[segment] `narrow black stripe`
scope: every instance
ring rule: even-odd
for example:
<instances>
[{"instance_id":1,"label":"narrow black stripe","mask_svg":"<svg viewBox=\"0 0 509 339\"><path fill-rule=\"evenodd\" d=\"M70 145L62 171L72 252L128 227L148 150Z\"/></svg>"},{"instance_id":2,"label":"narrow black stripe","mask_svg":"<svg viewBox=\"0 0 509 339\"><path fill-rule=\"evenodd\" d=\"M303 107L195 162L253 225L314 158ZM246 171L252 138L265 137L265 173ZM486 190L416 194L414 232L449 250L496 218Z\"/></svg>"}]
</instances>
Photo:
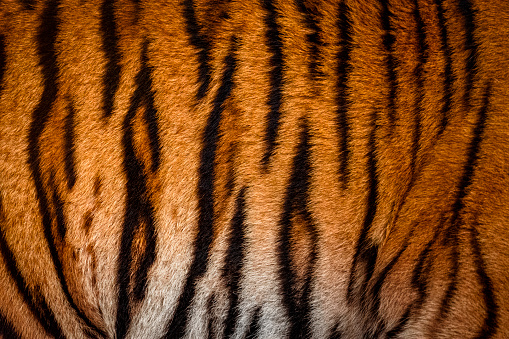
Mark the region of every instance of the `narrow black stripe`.
<instances>
[{"instance_id":1,"label":"narrow black stripe","mask_svg":"<svg viewBox=\"0 0 509 339\"><path fill-rule=\"evenodd\" d=\"M296 155L293 160L292 174L285 195L283 210L280 221L280 228L278 245L279 269L279 277L282 287L282 300L290 322L290 338L305 338L309 337L310 323L309 315L311 307L310 302L311 282L316 256L317 232L313 223L313 219L308 207L309 201L309 191L311 170L309 133L307 122L304 121ZM309 235L310 247L309 262L302 291L295 291L296 279L292 264L291 253L292 249L291 242L292 219L296 216L300 216L306 230ZM300 298L296 297L299 292L303 293Z\"/></svg>"},{"instance_id":2,"label":"narrow black stripe","mask_svg":"<svg viewBox=\"0 0 509 339\"><path fill-rule=\"evenodd\" d=\"M349 75L352 68L351 61L352 39L352 26L350 8L343 0L338 7L338 19L337 23L339 30L339 50L337 56L337 96L336 100L337 104L337 126L340 139L339 146L339 179L344 189L346 189L348 184L350 173L349 163L350 157L350 121L348 114L351 104L349 97L350 86L348 84Z\"/></svg>"},{"instance_id":3,"label":"narrow black stripe","mask_svg":"<svg viewBox=\"0 0 509 339\"><path fill-rule=\"evenodd\" d=\"M464 19L465 45L465 49L467 53L466 60L465 88L464 99L464 103L468 110L470 108L471 92L473 88L474 77L477 73L478 47L474 34L476 29L475 18L475 11L472 7L472 4L470 0L459 0L458 6L461 14L463 14Z\"/></svg>"},{"instance_id":4,"label":"narrow black stripe","mask_svg":"<svg viewBox=\"0 0 509 339\"><path fill-rule=\"evenodd\" d=\"M358 278L360 283L359 287L364 285L370 280L373 273L378 251L378 247L371 243L368 238L368 234L377 211L378 189L378 182L379 182L377 170L376 146L377 118L376 107L372 114L372 126L368 143L367 165L368 177L368 191L366 211L362 229L357 243L350 273L347 294L348 303L354 301L354 288Z\"/></svg>"},{"instance_id":5,"label":"narrow black stripe","mask_svg":"<svg viewBox=\"0 0 509 339\"><path fill-rule=\"evenodd\" d=\"M148 127L149 140L152 156L152 171L156 172L160 164L160 160L161 146L159 136L159 130L157 116L157 111L155 107L152 75L152 68L149 64L148 55L148 41L145 41L143 46L142 57L142 64L140 73L137 80L137 84L144 95L145 106L145 113L144 118Z\"/></svg>"},{"instance_id":6,"label":"narrow black stripe","mask_svg":"<svg viewBox=\"0 0 509 339\"><path fill-rule=\"evenodd\" d=\"M246 189L242 188L238 195L236 202L235 214L231 221L231 230L228 249L225 260L225 265L223 269L223 274L229 293L229 308L226 320L225 338L229 338L233 336L236 324L240 313L239 306L240 283L245 254L245 216L245 193Z\"/></svg>"},{"instance_id":7,"label":"narrow black stripe","mask_svg":"<svg viewBox=\"0 0 509 339\"><path fill-rule=\"evenodd\" d=\"M282 48L283 50L283 44L278 23L278 13L271 0L263 0L263 4L264 8L267 12L264 19L267 28L265 36L268 48L271 54L269 75L270 77L270 89L267 100L270 111L267 117L267 123L265 139L266 147L262 160L262 164L267 168L271 156L274 152L280 122L282 98L283 76L283 70L284 64Z\"/></svg>"},{"instance_id":8,"label":"narrow black stripe","mask_svg":"<svg viewBox=\"0 0 509 339\"><path fill-rule=\"evenodd\" d=\"M220 87L215 97L212 110L208 118L203 135L203 147L201 153L200 160L198 190L199 209L198 232L194 246L194 258L190 268L188 276L174 313L167 326L165 338L179 338L183 336L189 319L188 309L196 292L196 283L206 272L213 234L214 220L214 193L215 171L215 161L219 132L219 127L223 111L223 104L230 94L234 85L233 77L236 66L235 54L237 47L237 40L233 37L232 49L223 62L224 68Z\"/></svg>"},{"instance_id":9,"label":"narrow black stripe","mask_svg":"<svg viewBox=\"0 0 509 339\"><path fill-rule=\"evenodd\" d=\"M11 339L21 339L21 337L14 327L14 326L0 311L0 336L2 336L2 338Z\"/></svg>"},{"instance_id":10,"label":"narrow black stripe","mask_svg":"<svg viewBox=\"0 0 509 339\"><path fill-rule=\"evenodd\" d=\"M133 121L138 110L144 105L146 119L149 131L149 136L152 152L152 169L156 170L159 163L159 143L156 118L157 114L154 107L152 90L150 69L147 64L147 56L148 42L144 41L141 55L141 66L136 78L136 88L131 98L129 109L124 120L123 127L124 170L127 178L126 188L127 192L126 205L117 271L118 294L116 328L116 338L122 338L126 336L131 320L131 312L129 298L129 288L131 280L131 272L134 268L133 263L132 249L134 236L144 227L144 237L146 244L138 268L134 273L133 296L134 301L141 301L145 296L148 272L155 260L156 239L154 222L154 211L147 188L147 179L142 164L136 156L134 146L134 140Z\"/></svg>"},{"instance_id":11,"label":"narrow black stripe","mask_svg":"<svg viewBox=\"0 0 509 339\"><path fill-rule=\"evenodd\" d=\"M64 338L61 327L55 319L54 315L49 308L43 295L42 295L35 290L34 295L30 290L26 282L18 268L18 265L14 254L9 247L5 235L4 230L0 227L0 251L4 260L8 273L14 281L24 301L34 316L39 322L47 333L48 335L52 335L58 338Z\"/></svg>"},{"instance_id":12,"label":"narrow black stripe","mask_svg":"<svg viewBox=\"0 0 509 339\"><path fill-rule=\"evenodd\" d=\"M413 270L411 283L418 293L418 298L409 305L394 327L386 333L388 338L394 338L400 334L406 327L406 325L410 319L410 316L420 311L421 308L428 295L428 283L431 267L431 261L430 252L432 247L436 242L440 233L436 231L432 240L427 243L424 249L420 252ZM442 220L440 224L444 224ZM440 219L443 220L443 217Z\"/></svg>"},{"instance_id":13,"label":"narrow black stripe","mask_svg":"<svg viewBox=\"0 0 509 339\"><path fill-rule=\"evenodd\" d=\"M102 47L107 60L106 67L103 77L103 102L104 116L108 117L112 115L114 107L114 99L119 86L120 76L120 61L121 57L118 47L118 38L115 21L114 8L115 7L114 0L104 0L101 7L101 18L100 22L102 35Z\"/></svg>"},{"instance_id":14,"label":"narrow black stripe","mask_svg":"<svg viewBox=\"0 0 509 339\"><path fill-rule=\"evenodd\" d=\"M50 0L44 9L41 18L41 23L37 35L37 44L39 60L42 70L44 89L40 100L32 115L32 121L30 127L28 139L28 164L31 171L35 186L39 204L39 209L42 219L44 234L59 282L66 298L70 305L85 324L95 331L102 334L81 311L75 304L69 293L66 281L63 272L62 264L60 260L55 246L51 228L51 217L49 209L48 202L42 181L42 176L40 166L40 155L39 140L49 116L50 111L57 95L57 81L58 71L55 46L59 23L58 14L59 0Z\"/></svg>"},{"instance_id":15,"label":"narrow black stripe","mask_svg":"<svg viewBox=\"0 0 509 339\"><path fill-rule=\"evenodd\" d=\"M441 118L438 135L440 136L445 129L448 123L448 114L452 106L452 86L455 79L452 68L452 52L450 47L446 24L446 20L444 14L445 12L442 5L442 0L435 0L437 8L438 23L440 30L441 45L440 47L445 58L444 73L443 102L440 112L441 112Z\"/></svg>"},{"instance_id":16,"label":"narrow black stripe","mask_svg":"<svg viewBox=\"0 0 509 339\"><path fill-rule=\"evenodd\" d=\"M331 333L329 337L327 338L332 339L341 339L342 337L342 332L340 330L340 326L338 325L336 325L334 329Z\"/></svg>"},{"instance_id":17,"label":"narrow black stripe","mask_svg":"<svg viewBox=\"0 0 509 339\"><path fill-rule=\"evenodd\" d=\"M4 76L6 68L6 60L7 58L5 48L5 40L4 35L0 34L0 94L1 94L4 88Z\"/></svg>"},{"instance_id":18,"label":"narrow black stripe","mask_svg":"<svg viewBox=\"0 0 509 339\"><path fill-rule=\"evenodd\" d=\"M54 181L54 175L55 174L51 173L49 182L49 186L52 194L52 199L54 210L56 217L56 228L58 237L58 241L63 242L66 234L67 228L64 215L64 205L57 191Z\"/></svg>"},{"instance_id":19,"label":"narrow black stripe","mask_svg":"<svg viewBox=\"0 0 509 339\"><path fill-rule=\"evenodd\" d=\"M418 1L414 0L414 9L413 13L416 24L416 35L418 48L417 55L417 63L414 70L414 76L416 83L416 100L413 113L414 121L411 162L412 176L413 178L415 176L416 166L420 140L421 136L421 112L424 112L423 102L424 100L424 87L423 70L424 66L427 62L428 54L428 46L426 40L425 25L421 17L419 8Z\"/></svg>"},{"instance_id":20,"label":"narrow black stripe","mask_svg":"<svg viewBox=\"0 0 509 339\"><path fill-rule=\"evenodd\" d=\"M245 339L255 339L259 337L260 326L261 308L262 307L258 307L254 313L249 327L245 337L247 338Z\"/></svg>"},{"instance_id":21,"label":"narrow black stripe","mask_svg":"<svg viewBox=\"0 0 509 339\"><path fill-rule=\"evenodd\" d=\"M381 19L382 29L384 30L383 39L383 43L386 53L387 74L389 90L388 99L388 115L390 126L394 127L396 119L396 105L397 83L396 65L397 61L394 55L394 49L395 37L391 25L391 17L392 15L389 8L388 0L380 0L382 7Z\"/></svg>"},{"instance_id":22,"label":"narrow black stripe","mask_svg":"<svg viewBox=\"0 0 509 339\"><path fill-rule=\"evenodd\" d=\"M309 66L309 72L312 80L315 80L319 77L324 75L320 68L321 64L320 55L320 47L323 43L321 37L321 31L318 20L319 14L317 10L316 11L316 6L312 8L307 6L305 0L296 0L297 7L301 15L304 16L304 21L306 26L310 33L306 34L307 43L309 44L309 56L310 58L308 68Z\"/></svg>"},{"instance_id":23,"label":"narrow black stripe","mask_svg":"<svg viewBox=\"0 0 509 339\"><path fill-rule=\"evenodd\" d=\"M486 272L486 265L482 254L482 250L478 240L479 236L477 229L478 223L476 222L470 230L471 237L470 241L473 252L474 262L476 268L476 272L479 278L486 307L486 317L482 326L475 338L478 339L485 339L493 337L496 334L498 326L498 315L499 307L495 299L493 284L491 279Z\"/></svg>"},{"instance_id":24,"label":"narrow black stripe","mask_svg":"<svg viewBox=\"0 0 509 339\"><path fill-rule=\"evenodd\" d=\"M459 265L459 233L462 222L460 214L464 207L464 200L472 183L472 180L479 155L480 146L483 136L484 130L486 123L490 97L491 93L491 83L488 81L483 97L483 102L479 112L477 122L473 132L473 136L468 148L468 152L467 159L460 182L457 189L457 195L452 210L450 225L447 229L445 235L445 244L450 246L452 253L452 266L449 272L450 281L444 297L442 299L440 308L435 325L438 326L446 316L450 310L452 300L456 292L457 288Z\"/></svg>"},{"instance_id":25,"label":"narrow black stripe","mask_svg":"<svg viewBox=\"0 0 509 339\"><path fill-rule=\"evenodd\" d=\"M200 26L197 20L193 0L184 0L183 4L184 8L184 17L186 21L186 29L189 36L189 42L198 50L199 70L199 80L200 86L197 93L197 99L200 100L205 96L208 90L211 81L210 54L211 46L208 38L200 32Z\"/></svg>"},{"instance_id":26,"label":"narrow black stripe","mask_svg":"<svg viewBox=\"0 0 509 339\"><path fill-rule=\"evenodd\" d=\"M65 157L64 161L65 165L65 170L67 178L67 185L70 190L75 185L76 178L75 165L74 144L74 138L75 140L74 131L75 126L74 122L75 110L72 102L69 100L67 109L68 113L65 120L65 131L64 135L65 143Z\"/></svg>"}]
</instances>

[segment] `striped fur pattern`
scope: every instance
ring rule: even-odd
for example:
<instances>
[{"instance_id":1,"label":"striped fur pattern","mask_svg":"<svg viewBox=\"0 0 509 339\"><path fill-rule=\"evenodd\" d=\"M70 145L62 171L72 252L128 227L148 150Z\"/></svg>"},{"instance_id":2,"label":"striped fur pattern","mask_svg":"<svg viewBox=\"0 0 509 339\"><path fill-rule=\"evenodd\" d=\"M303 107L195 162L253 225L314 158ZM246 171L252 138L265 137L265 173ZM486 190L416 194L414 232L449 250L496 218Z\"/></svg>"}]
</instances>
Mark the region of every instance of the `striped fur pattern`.
<instances>
[{"instance_id":1,"label":"striped fur pattern","mask_svg":"<svg viewBox=\"0 0 509 339\"><path fill-rule=\"evenodd\" d=\"M14 338L509 338L509 3L504 0L289 0L163 0L4 0L0 5L0 337Z\"/></svg>"}]
</instances>

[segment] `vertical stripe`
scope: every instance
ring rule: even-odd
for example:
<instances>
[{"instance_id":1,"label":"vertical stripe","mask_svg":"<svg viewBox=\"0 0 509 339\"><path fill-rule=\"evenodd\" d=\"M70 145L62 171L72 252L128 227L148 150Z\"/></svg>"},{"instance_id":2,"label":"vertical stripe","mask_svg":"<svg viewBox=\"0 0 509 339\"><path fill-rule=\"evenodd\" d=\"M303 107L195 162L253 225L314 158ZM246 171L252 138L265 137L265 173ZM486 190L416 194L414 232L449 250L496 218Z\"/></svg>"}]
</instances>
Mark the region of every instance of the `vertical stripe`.
<instances>
[{"instance_id":1,"label":"vertical stripe","mask_svg":"<svg viewBox=\"0 0 509 339\"><path fill-rule=\"evenodd\" d=\"M141 55L141 66L136 78L136 88L130 100L130 105L123 124L124 169L127 181L126 185L127 195L117 272L118 291L116 329L116 338L125 338L131 321L131 312L129 298L129 288L132 275L134 280L132 294L134 301L141 301L145 296L148 272L155 260L156 237L155 232L154 208L151 204L143 165L136 156L134 146L134 138L133 121L140 108L145 108L144 118L148 126L150 144L152 152L152 169L156 170L159 163L159 143L157 127L157 113L154 107L151 74L147 56L148 42L144 41ZM143 235L146 245L141 256L138 268L133 267L133 260L132 249L134 236L139 233L143 226Z\"/></svg>"},{"instance_id":2,"label":"vertical stripe","mask_svg":"<svg viewBox=\"0 0 509 339\"><path fill-rule=\"evenodd\" d=\"M466 77L465 82L464 105L466 106L467 110L470 109L471 92L473 88L474 77L477 73L478 45L474 38L476 27L474 11L475 11L472 7L472 2L469 0L459 0L458 7L459 7L459 11L463 16L464 21L465 43L465 49L467 53L466 60Z\"/></svg>"},{"instance_id":3,"label":"vertical stripe","mask_svg":"<svg viewBox=\"0 0 509 339\"><path fill-rule=\"evenodd\" d=\"M200 26L197 20L193 0L184 0L183 4L184 8L183 12L186 23L186 29L189 36L189 41L198 51L198 58L199 64L198 68L199 76L199 81L200 86L197 93L197 99L200 100L205 97L211 82L210 57L210 52L211 48L209 39L200 32Z\"/></svg>"},{"instance_id":4,"label":"vertical stripe","mask_svg":"<svg viewBox=\"0 0 509 339\"><path fill-rule=\"evenodd\" d=\"M280 228L278 245L279 271L279 278L282 288L282 301L290 321L290 338L307 338L310 334L310 315L311 307L310 300L312 277L316 260L317 233L309 207L309 192L311 169L309 132L307 122L304 120L296 155L293 160L293 166L291 178L286 190L283 210L280 221ZM296 287L296 278L292 263L292 241L291 237L292 227L298 227L291 223L296 216L300 217L309 237L310 247L308 266L304 278L304 282L299 299L294 292ZM299 252L293 255L301 255Z\"/></svg>"},{"instance_id":5,"label":"vertical stripe","mask_svg":"<svg viewBox=\"0 0 509 339\"><path fill-rule=\"evenodd\" d=\"M318 18L319 14L317 10L307 6L305 0L296 0L297 9L304 18L305 26L311 32L306 35L306 39L309 46L308 48L310 60L309 59L308 69L311 80L317 80L318 76L323 76L323 72L321 71L320 52L319 47L323 45L321 37L321 30L319 26Z\"/></svg>"},{"instance_id":6,"label":"vertical stripe","mask_svg":"<svg viewBox=\"0 0 509 339\"><path fill-rule=\"evenodd\" d=\"M372 125L368 143L367 165L368 177L368 194L366 204L366 213L364 219L362 228L356 246L351 269L347 292L347 299L350 304L354 299L354 286L356 285L360 287L364 285L370 280L373 273L378 251L378 247L370 242L368 238L369 231L377 211L378 189L378 185L379 181L377 172L376 145L377 119L376 107L372 114Z\"/></svg>"},{"instance_id":7,"label":"vertical stripe","mask_svg":"<svg viewBox=\"0 0 509 339\"><path fill-rule=\"evenodd\" d=\"M266 147L262 160L263 165L266 169L277 145L277 136L279 128L281 112L283 79L283 70L284 64L282 48L283 50L283 44L278 23L278 13L272 1L273 0L262 0L263 6L266 12L264 20L267 27L265 36L268 48L271 54L270 59L270 67L269 71L270 81L270 88L267 100L267 103L270 109L266 122L267 122L265 137Z\"/></svg>"},{"instance_id":8,"label":"vertical stripe","mask_svg":"<svg viewBox=\"0 0 509 339\"><path fill-rule=\"evenodd\" d=\"M236 200L235 214L231 221L231 230L228 249L225 260L225 265L223 269L223 274L229 293L229 308L226 320L225 338L229 338L233 336L234 330L240 313L239 306L240 283L245 254L245 213L246 208L245 197L246 188L242 188Z\"/></svg>"},{"instance_id":9,"label":"vertical stripe","mask_svg":"<svg viewBox=\"0 0 509 339\"><path fill-rule=\"evenodd\" d=\"M233 78L236 67L235 53L237 48L237 41L233 36L231 50L223 62L224 68L220 86L215 97L212 110L208 118L203 135L203 146L200 157L198 192L199 215L198 224L198 233L194 245L194 256L187 279L173 315L167 325L165 338L179 338L183 336L189 319L188 309L196 293L196 284L206 271L213 234L214 220L214 194L215 170L215 160L219 135L219 127L226 99L229 97L234 85Z\"/></svg>"},{"instance_id":10,"label":"vertical stripe","mask_svg":"<svg viewBox=\"0 0 509 339\"><path fill-rule=\"evenodd\" d=\"M424 112L423 102L424 100L424 88L423 69L427 61L428 46L426 41L425 26L420 14L419 6L417 0L414 0L414 9L413 14L416 24L416 34L418 50L417 53L417 63L414 69L414 76L416 84L415 95L416 95L413 116L414 120L413 133L411 161L412 179L412 183L409 187L413 186L413 181L415 180L416 170L416 165L421 135L421 112Z\"/></svg>"},{"instance_id":11,"label":"vertical stripe","mask_svg":"<svg viewBox=\"0 0 509 339\"><path fill-rule=\"evenodd\" d=\"M261 307L258 307L253 314L251 322L248 328L248 331L245 336L246 339L256 339L259 337L260 327Z\"/></svg>"},{"instance_id":12,"label":"vertical stripe","mask_svg":"<svg viewBox=\"0 0 509 339\"><path fill-rule=\"evenodd\" d=\"M337 82L336 87L337 95L336 99L337 107L337 127L340 140L339 143L339 180L342 184L342 188L346 189L348 184L350 173L349 165L350 157L350 121L348 114L351 104L349 97L350 88L348 84L349 75L352 69L351 60L352 39L351 35L352 27L350 8L343 0L338 7L338 19L337 23L339 30L339 48L337 56Z\"/></svg>"},{"instance_id":13,"label":"vertical stripe","mask_svg":"<svg viewBox=\"0 0 509 339\"><path fill-rule=\"evenodd\" d=\"M74 146L74 138L75 140L74 131L75 126L74 122L75 110L72 101L69 99L67 110L67 115L65 119L65 130L64 134L65 144L65 156L64 161L65 167L65 171L67 178L67 185L68 189L72 189L74 185L76 180L76 176L74 164L75 163Z\"/></svg>"},{"instance_id":14,"label":"vertical stripe","mask_svg":"<svg viewBox=\"0 0 509 339\"><path fill-rule=\"evenodd\" d=\"M452 214L449 227L445 230L445 245L450 246L452 257L452 266L449 272L449 282L444 296L442 299L439 311L434 323L435 330L446 317L450 310L452 301L457 290L458 276L460 262L459 261L459 233L463 222L460 215L464 207L464 200L472 183L472 181L479 156L480 147L486 123L490 97L491 95L491 83L487 82L483 97L483 101L473 133L472 139L468 147L468 153L462 176L457 188L457 195L451 211Z\"/></svg>"},{"instance_id":15,"label":"vertical stripe","mask_svg":"<svg viewBox=\"0 0 509 339\"><path fill-rule=\"evenodd\" d=\"M445 129L448 123L448 114L452 106L452 85L455 79L452 68L452 52L449 45L449 41L444 13L445 12L442 5L442 0L434 0L437 7L437 12L439 27L440 29L441 49L445 59L444 72L443 103L440 111L441 113L441 119L438 133L439 137Z\"/></svg>"},{"instance_id":16,"label":"vertical stripe","mask_svg":"<svg viewBox=\"0 0 509 339\"><path fill-rule=\"evenodd\" d=\"M477 334L476 339L485 338L483 339L494 337L497 331L498 323L498 315L499 307L495 300L493 284L486 271L486 265L483 258L482 251L478 238L479 234L477 230L478 225L477 220L470 230L470 242L473 252L474 264L476 268L476 272L479 278L480 285L482 286L482 292L484 299L486 314L483 325Z\"/></svg>"},{"instance_id":17,"label":"vertical stripe","mask_svg":"<svg viewBox=\"0 0 509 339\"><path fill-rule=\"evenodd\" d=\"M31 171L35 186L39 204L39 209L42 219L44 234L61 288L67 300L78 316L82 321L94 331L101 333L75 304L69 292L63 272L63 268L56 249L52 233L52 225L50 212L47 198L44 190L40 165L40 156L39 139L42 133L57 94L57 81L58 71L55 46L59 23L58 14L59 0L50 0L47 4L42 13L39 29L37 35L37 46L43 78L43 91L41 99L32 114L32 121L30 127L28 139L28 164Z\"/></svg>"},{"instance_id":18,"label":"vertical stripe","mask_svg":"<svg viewBox=\"0 0 509 339\"><path fill-rule=\"evenodd\" d=\"M106 59L106 68L103 77L103 102L104 116L108 117L112 115L114 108L114 99L119 86L120 76L120 61L121 57L118 48L118 38L114 13L115 3L114 5L115 0L104 0L101 7L100 29L102 34L102 46Z\"/></svg>"},{"instance_id":19,"label":"vertical stripe","mask_svg":"<svg viewBox=\"0 0 509 339\"><path fill-rule=\"evenodd\" d=\"M396 120L396 105L397 83L396 65L397 61L394 55L394 49L395 37L391 25L391 17L392 15L389 8L388 0L380 0L382 7L381 19L382 29L384 30L383 37L383 43L386 53L387 77L389 89L388 98L388 117L391 128L393 128Z\"/></svg>"}]
</instances>

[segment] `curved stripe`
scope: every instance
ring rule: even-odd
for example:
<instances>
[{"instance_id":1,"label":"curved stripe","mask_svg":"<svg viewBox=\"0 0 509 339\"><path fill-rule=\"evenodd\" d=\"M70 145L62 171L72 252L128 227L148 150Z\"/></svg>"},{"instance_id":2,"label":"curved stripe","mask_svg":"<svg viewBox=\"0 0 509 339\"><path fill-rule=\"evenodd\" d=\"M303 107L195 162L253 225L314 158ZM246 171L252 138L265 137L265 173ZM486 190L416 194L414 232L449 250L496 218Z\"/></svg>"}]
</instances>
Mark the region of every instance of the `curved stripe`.
<instances>
[{"instance_id":1,"label":"curved stripe","mask_svg":"<svg viewBox=\"0 0 509 339\"><path fill-rule=\"evenodd\" d=\"M198 192L199 211L198 232L194 245L194 258L176 308L173 315L167 324L165 338L180 338L184 336L189 318L188 310L196 292L196 283L203 276L207 269L209 254L213 236L214 218L214 193L215 171L215 160L219 135L219 127L224 107L224 103L229 96L234 86L233 77L236 67L236 55L237 43L236 38L232 36L232 45L229 53L224 60L224 67L220 87L215 97L212 110L208 118L203 134L203 146L200 157Z\"/></svg>"},{"instance_id":2,"label":"curved stripe","mask_svg":"<svg viewBox=\"0 0 509 339\"><path fill-rule=\"evenodd\" d=\"M155 109L152 88L151 71L147 64L148 60L147 54L148 42L144 41L141 56L141 66L136 78L136 88L131 98L129 109L123 123L124 136L122 141L124 152L124 169L127 180L126 187L127 193L126 204L117 271L117 281L119 288L117 303L116 338L125 338L131 321L130 297L129 288L131 281L132 271L134 270L132 297L136 301L141 301L145 296L149 270L155 261L156 253L156 242L154 212L147 187L147 181L142 162L136 157L134 145L133 119L140 108L144 105L145 112L144 117L148 127L150 144L152 152L152 170L157 170L159 163L159 157L160 149L157 122L157 113ZM143 236L146 244L138 268L134 267L132 248L135 235L139 232L143 226Z\"/></svg>"}]
</instances>

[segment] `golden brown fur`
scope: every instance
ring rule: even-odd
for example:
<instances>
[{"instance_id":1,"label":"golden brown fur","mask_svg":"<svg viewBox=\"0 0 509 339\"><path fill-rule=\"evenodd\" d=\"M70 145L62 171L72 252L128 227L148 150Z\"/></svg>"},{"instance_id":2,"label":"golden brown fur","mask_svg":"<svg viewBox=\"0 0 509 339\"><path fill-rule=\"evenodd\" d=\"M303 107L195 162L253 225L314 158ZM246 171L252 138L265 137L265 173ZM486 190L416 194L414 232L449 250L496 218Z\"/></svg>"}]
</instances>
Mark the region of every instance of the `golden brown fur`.
<instances>
[{"instance_id":1,"label":"golden brown fur","mask_svg":"<svg viewBox=\"0 0 509 339\"><path fill-rule=\"evenodd\" d=\"M509 326L509 6L504 0L281 1L10 1L0 2L0 336L7 338L81 337L130 338L245 338L508 338ZM273 111L280 114L271 144L267 125Z\"/></svg>"}]
</instances>

